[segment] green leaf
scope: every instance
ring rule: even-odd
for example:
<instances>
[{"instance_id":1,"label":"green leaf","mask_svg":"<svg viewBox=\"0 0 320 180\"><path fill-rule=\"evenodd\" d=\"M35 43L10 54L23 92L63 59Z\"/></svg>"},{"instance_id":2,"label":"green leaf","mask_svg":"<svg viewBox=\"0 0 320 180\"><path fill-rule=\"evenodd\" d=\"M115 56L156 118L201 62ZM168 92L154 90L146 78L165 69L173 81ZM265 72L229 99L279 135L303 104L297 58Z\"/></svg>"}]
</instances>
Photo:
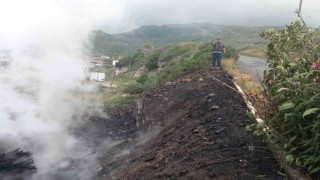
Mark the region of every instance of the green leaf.
<instances>
[{"instance_id":1,"label":"green leaf","mask_svg":"<svg viewBox=\"0 0 320 180\"><path fill-rule=\"evenodd\" d=\"M252 119L257 119L255 117L250 111L246 110L246 113L248 117Z\"/></svg>"},{"instance_id":2,"label":"green leaf","mask_svg":"<svg viewBox=\"0 0 320 180\"><path fill-rule=\"evenodd\" d=\"M301 166L301 162L299 158L298 157L295 161L296 166Z\"/></svg>"},{"instance_id":3,"label":"green leaf","mask_svg":"<svg viewBox=\"0 0 320 180\"><path fill-rule=\"evenodd\" d=\"M298 149L298 147L293 147L295 148L291 148L288 153L291 153Z\"/></svg>"},{"instance_id":4,"label":"green leaf","mask_svg":"<svg viewBox=\"0 0 320 180\"><path fill-rule=\"evenodd\" d=\"M315 95L310 99L312 100L316 99L319 95L320 97L320 93L319 93Z\"/></svg>"},{"instance_id":5,"label":"green leaf","mask_svg":"<svg viewBox=\"0 0 320 180\"><path fill-rule=\"evenodd\" d=\"M289 110L295 107L295 104L291 102L285 102L287 103L283 103L279 108L279 111L284 111Z\"/></svg>"},{"instance_id":6,"label":"green leaf","mask_svg":"<svg viewBox=\"0 0 320 180\"><path fill-rule=\"evenodd\" d=\"M289 164L293 162L293 160L294 160L292 155L286 155L285 160L286 158L286 162L290 163Z\"/></svg>"},{"instance_id":7,"label":"green leaf","mask_svg":"<svg viewBox=\"0 0 320 180\"><path fill-rule=\"evenodd\" d=\"M304 119L305 117L305 116L316 113L319 109L320 111L320 108L311 108L309 109L305 111L304 110L303 117Z\"/></svg>"},{"instance_id":8,"label":"green leaf","mask_svg":"<svg viewBox=\"0 0 320 180\"><path fill-rule=\"evenodd\" d=\"M279 89L276 91L278 93L284 91L296 91L288 88L283 88L283 87Z\"/></svg>"},{"instance_id":9,"label":"green leaf","mask_svg":"<svg viewBox=\"0 0 320 180\"><path fill-rule=\"evenodd\" d=\"M311 156L310 156L304 160L306 161L304 162L310 163L315 161L316 159L317 158L313 155Z\"/></svg>"},{"instance_id":10,"label":"green leaf","mask_svg":"<svg viewBox=\"0 0 320 180\"><path fill-rule=\"evenodd\" d=\"M311 144L313 141L313 139L311 139L309 140L304 143L303 142L303 146L307 146Z\"/></svg>"},{"instance_id":11,"label":"green leaf","mask_svg":"<svg viewBox=\"0 0 320 180\"><path fill-rule=\"evenodd\" d=\"M256 127L257 129L261 129L264 125L264 124L265 123L261 122L257 124Z\"/></svg>"},{"instance_id":12,"label":"green leaf","mask_svg":"<svg viewBox=\"0 0 320 180\"><path fill-rule=\"evenodd\" d=\"M277 66L276 69L282 71L283 74L285 72L285 68L282 66Z\"/></svg>"},{"instance_id":13,"label":"green leaf","mask_svg":"<svg viewBox=\"0 0 320 180\"><path fill-rule=\"evenodd\" d=\"M320 156L318 154L318 156L315 161L315 162L319 162L320 160Z\"/></svg>"},{"instance_id":14,"label":"green leaf","mask_svg":"<svg viewBox=\"0 0 320 180\"><path fill-rule=\"evenodd\" d=\"M313 168L310 172L310 174L314 174L315 173L320 172L320 166L319 166L315 168Z\"/></svg>"},{"instance_id":15,"label":"green leaf","mask_svg":"<svg viewBox=\"0 0 320 180\"><path fill-rule=\"evenodd\" d=\"M296 118L295 119L296 113L285 113L284 116L284 122L295 120Z\"/></svg>"},{"instance_id":16,"label":"green leaf","mask_svg":"<svg viewBox=\"0 0 320 180\"><path fill-rule=\"evenodd\" d=\"M292 143L297 137L298 136L294 136L290 138L289 143Z\"/></svg>"}]
</instances>

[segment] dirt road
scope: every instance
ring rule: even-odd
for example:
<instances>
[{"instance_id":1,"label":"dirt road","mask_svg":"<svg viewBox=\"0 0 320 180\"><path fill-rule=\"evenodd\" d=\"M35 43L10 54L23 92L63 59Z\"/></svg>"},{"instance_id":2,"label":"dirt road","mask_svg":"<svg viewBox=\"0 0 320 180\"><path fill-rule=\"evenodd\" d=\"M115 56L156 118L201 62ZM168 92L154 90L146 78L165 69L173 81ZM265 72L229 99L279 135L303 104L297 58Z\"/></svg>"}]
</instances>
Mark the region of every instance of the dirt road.
<instances>
[{"instance_id":1,"label":"dirt road","mask_svg":"<svg viewBox=\"0 0 320 180\"><path fill-rule=\"evenodd\" d=\"M229 77L221 71L201 70L183 77L162 87L145 91L139 102L139 108L132 106L119 110L112 110L110 119L104 119L109 123L116 125L108 130L121 129L125 132L120 135L124 138L124 142L101 158L102 169L96 179L217 179L284 179L277 172L280 168L273 157L271 151L263 144L262 140L245 131L245 126L251 123L245 112L247 108L239 93L221 83L221 81L232 87L233 85ZM144 131L138 130L133 127L136 122ZM152 134L147 141L141 138ZM219 80L212 79L208 73ZM100 118L98 125L104 121ZM132 129L139 132L133 133ZM113 123L121 121L125 123ZM125 152L120 154L116 152Z\"/></svg>"}]
</instances>

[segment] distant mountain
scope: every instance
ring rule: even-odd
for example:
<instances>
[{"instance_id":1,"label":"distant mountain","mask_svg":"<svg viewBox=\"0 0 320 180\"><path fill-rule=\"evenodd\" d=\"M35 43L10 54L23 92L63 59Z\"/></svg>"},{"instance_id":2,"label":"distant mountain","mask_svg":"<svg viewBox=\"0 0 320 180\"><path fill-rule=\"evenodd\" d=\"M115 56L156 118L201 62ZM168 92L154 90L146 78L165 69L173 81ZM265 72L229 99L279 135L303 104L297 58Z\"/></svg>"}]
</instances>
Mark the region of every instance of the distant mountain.
<instances>
[{"instance_id":1,"label":"distant mountain","mask_svg":"<svg viewBox=\"0 0 320 180\"><path fill-rule=\"evenodd\" d=\"M258 36L266 27L233 26L231 25L217 25L209 23L177 24L157 26L143 26L133 31L124 33L111 35L99 30L93 31L91 35L92 45L92 50L93 54L104 54L111 55L116 53L119 54L126 54L131 51L142 47L146 44L151 44L157 47L174 43L185 42L205 42L214 41L218 37L223 38L226 44L240 48L248 47L249 45L265 41Z\"/></svg>"}]
</instances>

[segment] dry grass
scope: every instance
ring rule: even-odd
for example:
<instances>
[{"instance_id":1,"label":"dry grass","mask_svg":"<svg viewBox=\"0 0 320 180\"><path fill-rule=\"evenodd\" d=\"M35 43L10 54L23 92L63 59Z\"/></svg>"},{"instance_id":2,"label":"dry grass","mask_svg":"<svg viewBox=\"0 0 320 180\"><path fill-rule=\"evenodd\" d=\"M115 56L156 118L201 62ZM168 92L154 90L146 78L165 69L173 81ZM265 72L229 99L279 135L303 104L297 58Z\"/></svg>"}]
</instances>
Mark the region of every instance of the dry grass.
<instances>
[{"instance_id":1,"label":"dry grass","mask_svg":"<svg viewBox=\"0 0 320 180\"><path fill-rule=\"evenodd\" d=\"M235 77L237 82L241 87L243 89L246 91L252 91L257 93L261 91L259 90L262 88L260 83L255 82L251 76L247 74L240 72L236 65L236 59L232 58L227 58L229 59L223 59L222 63L228 73Z\"/></svg>"},{"instance_id":2,"label":"dry grass","mask_svg":"<svg viewBox=\"0 0 320 180\"><path fill-rule=\"evenodd\" d=\"M264 118L266 113L265 110L267 106L268 102L264 97L263 92L263 88L261 84L253 80L253 79L250 75L240 72L236 65L236 60L234 59L223 59L223 64L224 68L227 72L228 73L235 77L236 77L236 81L238 84L243 90L255 107L259 116L259 117Z\"/></svg>"}]
</instances>

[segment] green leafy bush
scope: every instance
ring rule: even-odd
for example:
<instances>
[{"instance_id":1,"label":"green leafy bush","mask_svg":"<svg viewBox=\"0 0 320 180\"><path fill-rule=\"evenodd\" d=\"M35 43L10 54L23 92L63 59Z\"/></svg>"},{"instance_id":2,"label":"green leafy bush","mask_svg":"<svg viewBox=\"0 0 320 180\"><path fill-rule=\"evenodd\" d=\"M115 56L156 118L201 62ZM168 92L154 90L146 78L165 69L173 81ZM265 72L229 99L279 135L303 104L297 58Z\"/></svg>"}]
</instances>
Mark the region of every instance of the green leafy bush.
<instances>
[{"instance_id":1,"label":"green leafy bush","mask_svg":"<svg viewBox=\"0 0 320 180\"><path fill-rule=\"evenodd\" d=\"M143 92L144 88L142 84L134 82L135 83L131 83L124 85L122 92L123 90L123 93L132 94L139 94Z\"/></svg>"},{"instance_id":2,"label":"green leafy bush","mask_svg":"<svg viewBox=\"0 0 320 180\"><path fill-rule=\"evenodd\" d=\"M270 107L270 115L266 122L269 129L266 133L273 136L272 138L281 142L287 155L286 159L290 163L306 168L312 174L320 173L320 83L319 79L320 75L320 70L314 65L318 63L319 44L315 43L319 41L319 36L314 30L304 27L300 21L296 21L277 32L271 29L263 31L261 35L264 38L270 40L268 47L267 56L269 67L264 73L264 78L267 85L267 97L272 103L274 107Z\"/></svg>"},{"instance_id":3,"label":"green leafy bush","mask_svg":"<svg viewBox=\"0 0 320 180\"><path fill-rule=\"evenodd\" d=\"M148 75L147 74L143 74L143 75L138 78L140 79L137 79L137 82L144 85L145 83L148 79Z\"/></svg>"},{"instance_id":4,"label":"green leafy bush","mask_svg":"<svg viewBox=\"0 0 320 180\"><path fill-rule=\"evenodd\" d=\"M160 79L160 83L162 83L173 80L178 77L201 68L209 66L210 61L211 57L211 46L209 43L205 43L199 47L197 52L192 56L187 59L182 59L179 61L169 63L169 64L166 71L162 76Z\"/></svg>"},{"instance_id":5,"label":"green leafy bush","mask_svg":"<svg viewBox=\"0 0 320 180\"><path fill-rule=\"evenodd\" d=\"M131 53L123 58L124 59L120 59L122 60L118 62L116 66L120 68L125 66L129 67L133 66L133 65L138 63L144 59L144 53L140 49L136 51Z\"/></svg>"},{"instance_id":6,"label":"green leafy bush","mask_svg":"<svg viewBox=\"0 0 320 180\"><path fill-rule=\"evenodd\" d=\"M226 46L226 53L223 54L223 57L228 58L237 58L239 53L239 50L237 48L230 46Z\"/></svg>"},{"instance_id":7,"label":"green leafy bush","mask_svg":"<svg viewBox=\"0 0 320 180\"><path fill-rule=\"evenodd\" d=\"M158 51L153 52L147 57L146 58L146 66L149 71L153 70L158 68L158 60L161 53L162 52L158 50Z\"/></svg>"}]
</instances>

